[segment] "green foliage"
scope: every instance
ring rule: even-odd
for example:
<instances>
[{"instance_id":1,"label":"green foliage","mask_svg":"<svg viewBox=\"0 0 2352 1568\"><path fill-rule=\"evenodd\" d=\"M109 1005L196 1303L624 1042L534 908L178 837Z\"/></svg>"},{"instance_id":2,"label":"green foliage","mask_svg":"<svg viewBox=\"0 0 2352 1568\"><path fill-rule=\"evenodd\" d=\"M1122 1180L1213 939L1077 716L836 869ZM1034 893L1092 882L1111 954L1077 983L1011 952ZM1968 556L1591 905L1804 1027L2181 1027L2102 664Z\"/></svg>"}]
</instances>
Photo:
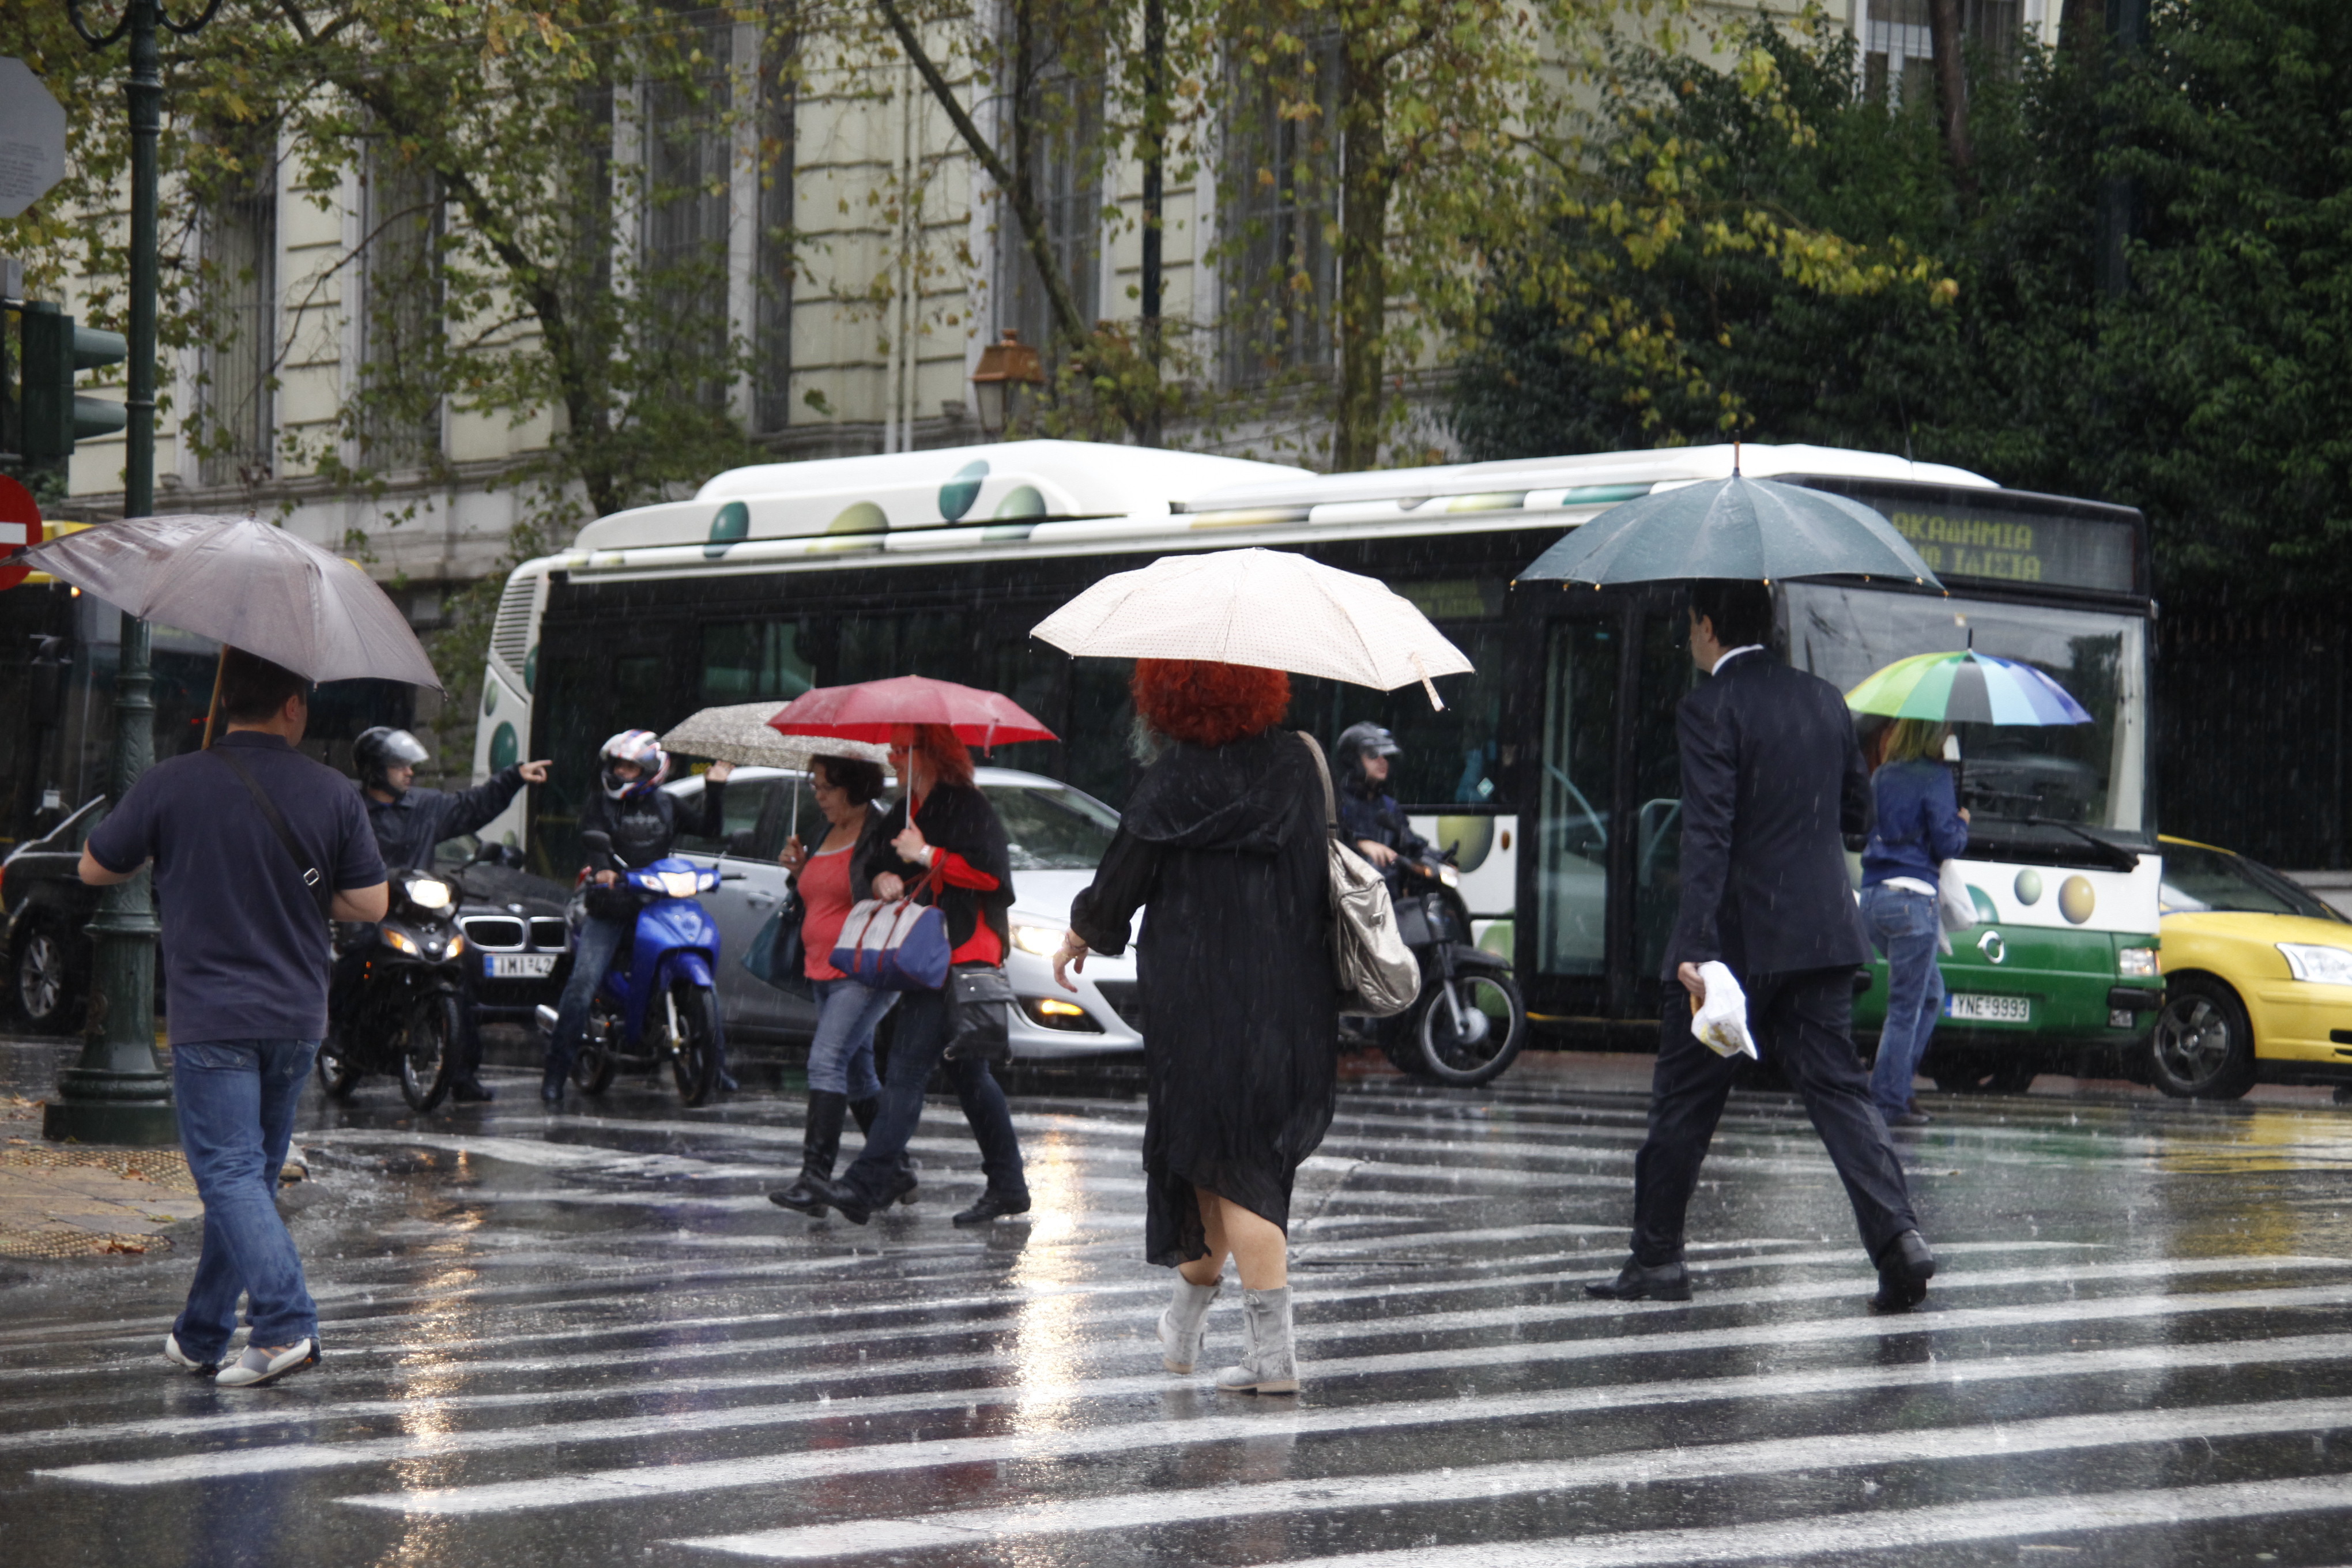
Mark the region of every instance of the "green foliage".
<instances>
[{"instance_id":1,"label":"green foliage","mask_svg":"<svg viewBox=\"0 0 2352 1568\"><path fill-rule=\"evenodd\" d=\"M1928 104L1892 112L1860 97L1848 37L1825 27L1753 26L1738 64L1721 70L1645 48L1620 50L1586 172L1598 189L1571 198L1532 256L1507 274L1465 359L1453 413L1465 447L1479 457L1601 449L1727 437L1837 444L1959 464L2011 485L2141 505L2155 524L2160 584L2180 598L2340 593L2352 580L2352 444L2340 414L2352 399L2352 16L2322 0L2179 0L2156 5L2147 53L2108 68L2093 56L2031 52L2005 77L1975 61L1970 112L1981 191L1969 203L1955 190ZM2127 176L2137 192L2127 291L2103 293L2095 267L2101 182ZM1760 223L1851 262L1842 273L1807 274L1779 238L1743 245Z\"/></svg>"}]
</instances>

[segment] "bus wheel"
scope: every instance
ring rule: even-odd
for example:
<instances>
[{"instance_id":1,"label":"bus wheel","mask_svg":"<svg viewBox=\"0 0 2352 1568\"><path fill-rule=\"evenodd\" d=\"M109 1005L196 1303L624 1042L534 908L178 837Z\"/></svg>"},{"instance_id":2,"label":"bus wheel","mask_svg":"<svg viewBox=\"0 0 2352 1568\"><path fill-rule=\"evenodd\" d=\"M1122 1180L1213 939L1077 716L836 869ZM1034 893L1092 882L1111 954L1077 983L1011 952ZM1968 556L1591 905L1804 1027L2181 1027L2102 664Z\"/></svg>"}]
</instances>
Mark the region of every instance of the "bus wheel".
<instances>
[{"instance_id":1,"label":"bus wheel","mask_svg":"<svg viewBox=\"0 0 2352 1568\"><path fill-rule=\"evenodd\" d=\"M2192 974L2168 979L2165 1003L2151 1035L2149 1062L2156 1086L2169 1097L2230 1100L2243 1096L2255 1081L2255 1065L2252 1033L2242 1005L2228 986L2208 976Z\"/></svg>"}]
</instances>

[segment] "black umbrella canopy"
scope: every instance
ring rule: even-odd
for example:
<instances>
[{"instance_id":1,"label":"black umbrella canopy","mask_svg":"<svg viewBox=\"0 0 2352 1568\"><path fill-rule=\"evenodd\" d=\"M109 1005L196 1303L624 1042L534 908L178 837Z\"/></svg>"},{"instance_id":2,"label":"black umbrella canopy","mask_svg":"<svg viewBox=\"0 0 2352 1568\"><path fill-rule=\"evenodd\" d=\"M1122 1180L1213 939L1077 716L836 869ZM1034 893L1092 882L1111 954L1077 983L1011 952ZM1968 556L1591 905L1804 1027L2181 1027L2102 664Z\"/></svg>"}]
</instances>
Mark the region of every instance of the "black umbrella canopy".
<instances>
[{"instance_id":1,"label":"black umbrella canopy","mask_svg":"<svg viewBox=\"0 0 2352 1568\"><path fill-rule=\"evenodd\" d=\"M139 616L244 649L318 682L361 678L392 679L440 690L435 668L403 614L362 569L286 531L249 517L183 514L131 519L97 525L25 552L18 560Z\"/></svg>"},{"instance_id":2,"label":"black umbrella canopy","mask_svg":"<svg viewBox=\"0 0 2352 1568\"><path fill-rule=\"evenodd\" d=\"M1881 514L1862 503L1826 492L1736 475L1727 479L1691 484L1619 503L1565 536L1519 574L1522 581L1565 581L1601 584L1702 579L1773 580L1836 577L1888 578L1943 588L1922 558Z\"/></svg>"}]
</instances>

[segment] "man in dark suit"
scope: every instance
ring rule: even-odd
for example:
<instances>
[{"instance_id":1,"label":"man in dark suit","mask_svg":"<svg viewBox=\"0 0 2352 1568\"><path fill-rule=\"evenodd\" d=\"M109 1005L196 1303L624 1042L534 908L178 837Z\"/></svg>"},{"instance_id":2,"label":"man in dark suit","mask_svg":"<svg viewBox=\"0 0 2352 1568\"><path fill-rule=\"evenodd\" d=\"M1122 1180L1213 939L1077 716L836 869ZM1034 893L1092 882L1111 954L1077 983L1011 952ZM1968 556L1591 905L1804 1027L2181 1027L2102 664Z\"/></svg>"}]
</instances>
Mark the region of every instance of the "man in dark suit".
<instances>
[{"instance_id":1,"label":"man in dark suit","mask_svg":"<svg viewBox=\"0 0 2352 1568\"><path fill-rule=\"evenodd\" d=\"M1853 976L1871 954L1843 858L1843 837L1867 832L1871 805L1869 780L1843 695L1828 682L1788 666L1769 651L1773 606L1763 584L1708 581L1692 586L1689 647L1699 668L1711 675L1681 702L1677 719L1683 788L1680 903L1664 969L1667 986L1646 1140L1637 1156L1633 1257L1615 1281L1587 1287L1598 1298L1687 1300L1691 1291L1683 1261L1685 1214L1736 1068L1694 1036L1685 994L1704 1001L1703 963L1722 963L1747 990L1750 1028L1763 1055L1798 1091L1843 1182L1880 1284L1874 1309L1905 1311L1923 1299L1935 1260L1917 1230L1906 1183L1850 1039Z\"/></svg>"}]
</instances>

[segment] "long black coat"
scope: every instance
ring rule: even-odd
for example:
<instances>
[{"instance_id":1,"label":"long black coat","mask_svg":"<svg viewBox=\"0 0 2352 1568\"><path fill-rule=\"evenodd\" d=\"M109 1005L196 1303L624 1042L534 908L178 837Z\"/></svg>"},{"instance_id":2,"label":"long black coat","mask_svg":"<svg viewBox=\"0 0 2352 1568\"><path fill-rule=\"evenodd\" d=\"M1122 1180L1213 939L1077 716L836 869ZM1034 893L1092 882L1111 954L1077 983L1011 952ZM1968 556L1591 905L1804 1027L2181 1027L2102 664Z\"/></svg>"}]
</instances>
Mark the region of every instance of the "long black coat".
<instances>
[{"instance_id":1,"label":"long black coat","mask_svg":"<svg viewBox=\"0 0 2352 1568\"><path fill-rule=\"evenodd\" d=\"M1872 792L1850 712L1836 687L1759 651L1734 658L1685 697L1678 710L1682 795L1681 883L1677 919L1661 973L1671 981L1679 963L1720 959L1741 976L1865 964L1872 955L1846 870L1843 835L1867 833L1873 814Z\"/></svg>"},{"instance_id":2,"label":"long black coat","mask_svg":"<svg viewBox=\"0 0 2352 1568\"><path fill-rule=\"evenodd\" d=\"M1180 742L1140 780L1093 884L1074 901L1071 925L1095 952L1114 955L1126 948L1134 912L1149 906L1138 950L1149 1095L1143 1156L1147 1178L1147 1258L1166 1267L1206 1255L1193 1190L1204 1187L1286 1229L1294 1173L1326 1135L1335 1110L1338 1033L1323 798L1315 764L1298 736L1278 729L1213 750Z\"/></svg>"}]
</instances>

